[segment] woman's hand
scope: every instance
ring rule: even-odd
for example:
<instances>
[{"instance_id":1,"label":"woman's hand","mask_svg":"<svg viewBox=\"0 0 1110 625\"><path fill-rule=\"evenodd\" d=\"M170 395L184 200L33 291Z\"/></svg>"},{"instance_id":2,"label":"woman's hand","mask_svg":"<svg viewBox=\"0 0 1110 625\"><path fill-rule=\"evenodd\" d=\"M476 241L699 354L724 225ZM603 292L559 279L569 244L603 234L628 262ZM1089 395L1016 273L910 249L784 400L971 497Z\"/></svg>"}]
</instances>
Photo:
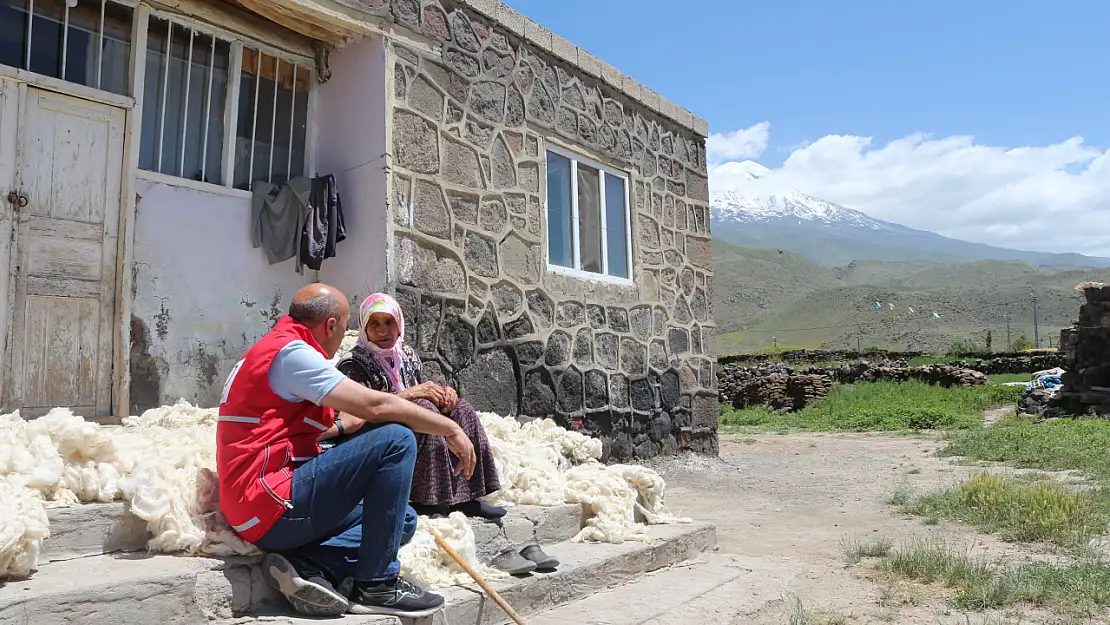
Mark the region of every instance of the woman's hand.
<instances>
[{"instance_id":1,"label":"woman's hand","mask_svg":"<svg viewBox=\"0 0 1110 625\"><path fill-rule=\"evenodd\" d=\"M465 479L469 480L473 474L476 462L475 453L473 444L461 428L457 428L454 433L445 437L449 449L459 460L459 465L453 469L453 476L463 475Z\"/></svg>"},{"instance_id":2,"label":"woman's hand","mask_svg":"<svg viewBox=\"0 0 1110 625\"><path fill-rule=\"evenodd\" d=\"M458 405L459 399L457 392L451 387L443 386L445 387L441 387L444 397L443 404L439 405L440 408L443 413L448 414L455 410Z\"/></svg>"},{"instance_id":3,"label":"woman's hand","mask_svg":"<svg viewBox=\"0 0 1110 625\"><path fill-rule=\"evenodd\" d=\"M398 396L411 401L412 400L423 399L431 402L440 408L444 400L444 388L433 382L429 381L406 389L397 394Z\"/></svg>"}]
</instances>

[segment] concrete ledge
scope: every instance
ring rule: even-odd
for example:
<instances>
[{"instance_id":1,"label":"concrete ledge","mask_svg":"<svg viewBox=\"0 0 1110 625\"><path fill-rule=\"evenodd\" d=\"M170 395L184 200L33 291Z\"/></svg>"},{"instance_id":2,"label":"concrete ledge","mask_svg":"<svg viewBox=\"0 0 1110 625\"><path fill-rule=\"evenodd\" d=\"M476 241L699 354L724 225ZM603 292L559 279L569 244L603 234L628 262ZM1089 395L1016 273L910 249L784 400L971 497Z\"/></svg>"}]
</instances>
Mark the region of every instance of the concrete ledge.
<instances>
[{"instance_id":1,"label":"concrete ledge","mask_svg":"<svg viewBox=\"0 0 1110 625\"><path fill-rule=\"evenodd\" d=\"M131 552L145 550L148 538L147 523L130 513L129 506L123 502L83 504L70 507L49 509L50 537L44 541L39 563L53 562L116 552Z\"/></svg>"},{"instance_id":2,"label":"concrete ledge","mask_svg":"<svg viewBox=\"0 0 1110 625\"><path fill-rule=\"evenodd\" d=\"M131 514L125 502L115 502L100 504L81 504L66 508L55 508L48 511L52 536L44 542L40 563L48 563L119 552L132 552L145 551L148 538L147 523ZM532 541L547 543L569 540L581 529L588 513L582 505L566 505L557 507L513 506L499 524L471 518L479 557L487 560L510 548L519 548Z\"/></svg>"},{"instance_id":3,"label":"concrete ledge","mask_svg":"<svg viewBox=\"0 0 1110 625\"><path fill-rule=\"evenodd\" d=\"M70 625L77 623L203 625L214 622L231 624L255 621L237 618L245 614L260 615L271 622L295 625L310 622L292 617L290 610L263 581L257 558L214 559L166 556L99 556L46 564L30 579L0 585L0 625ZM649 527L652 543L590 544L559 542L544 549L562 562L559 571L496 583L496 588L515 609L524 614L531 614L589 596L601 589L624 583L635 577L691 558L717 543L713 525L695 524ZM434 618L434 625L492 625L504 622L504 615L472 585L447 588L448 607ZM333 622L364 625L394 625L389 619L344 617Z\"/></svg>"}]
</instances>

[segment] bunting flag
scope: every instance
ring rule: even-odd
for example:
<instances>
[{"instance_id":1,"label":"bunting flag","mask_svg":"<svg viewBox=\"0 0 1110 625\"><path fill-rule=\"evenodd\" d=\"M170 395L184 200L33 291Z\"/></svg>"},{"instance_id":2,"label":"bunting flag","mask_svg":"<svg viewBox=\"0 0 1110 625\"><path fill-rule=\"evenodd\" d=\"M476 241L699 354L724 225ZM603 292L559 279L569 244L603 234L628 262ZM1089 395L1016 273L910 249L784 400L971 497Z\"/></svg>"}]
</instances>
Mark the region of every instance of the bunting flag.
<instances>
[{"instance_id":1,"label":"bunting flag","mask_svg":"<svg viewBox=\"0 0 1110 625\"><path fill-rule=\"evenodd\" d=\"M938 319L942 318L941 317L938 313L934 312L933 313L934 318Z\"/></svg>"},{"instance_id":2,"label":"bunting flag","mask_svg":"<svg viewBox=\"0 0 1110 625\"><path fill-rule=\"evenodd\" d=\"M881 309L882 307L880 303L879 302L875 302L875 305L876 309Z\"/></svg>"}]
</instances>

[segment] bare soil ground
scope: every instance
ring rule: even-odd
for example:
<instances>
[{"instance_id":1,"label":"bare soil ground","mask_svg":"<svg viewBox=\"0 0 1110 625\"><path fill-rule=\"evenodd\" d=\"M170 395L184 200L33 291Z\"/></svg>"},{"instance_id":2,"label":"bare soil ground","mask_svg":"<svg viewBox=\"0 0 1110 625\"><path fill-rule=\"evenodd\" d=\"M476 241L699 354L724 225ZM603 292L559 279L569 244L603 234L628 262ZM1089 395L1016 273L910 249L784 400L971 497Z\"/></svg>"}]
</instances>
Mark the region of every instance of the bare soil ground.
<instances>
[{"instance_id":1,"label":"bare soil ground","mask_svg":"<svg viewBox=\"0 0 1110 625\"><path fill-rule=\"evenodd\" d=\"M674 512L717 525L721 553L729 553L737 564L751 570L750 596L737 598L735 613L723 616L719 623L906 623L951 624L1071 623L1076 621L1035 609L1015 609L1002 612L960 613L948 605L953 592L940 586L907 583L877 572L869 560L849 567L841 548L846 539L885 536L897 543L915 537L938 537L976 553L1017 561L1056 558L1048 548L1006 543L958 523L925 524L921 518L903 516L887 500L901 488L924 492L952 485L982 467L963 466L933 454L943 443L936 436L794 434L790 435L722 435L719 460L686 456L653 464L667 478L667 502ZM808 619L799 615L798 602L813 613ZM1075 475L1060 474L1059 478L1074 481ZM1007 467L997 467L989 470L1011 472Z\"/></svg>"}]
</instances>

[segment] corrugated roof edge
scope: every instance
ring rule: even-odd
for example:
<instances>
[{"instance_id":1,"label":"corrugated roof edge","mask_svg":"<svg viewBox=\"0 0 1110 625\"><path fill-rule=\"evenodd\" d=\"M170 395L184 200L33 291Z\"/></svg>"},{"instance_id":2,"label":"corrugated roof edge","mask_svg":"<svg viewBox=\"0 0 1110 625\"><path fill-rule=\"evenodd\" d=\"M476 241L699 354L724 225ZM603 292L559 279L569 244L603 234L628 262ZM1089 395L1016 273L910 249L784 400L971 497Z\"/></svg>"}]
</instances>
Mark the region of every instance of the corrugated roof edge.
<instances>
[{"instance_id":1,"label":"corrugated roof edge","mask_svg":"<svg viewBox=\"0 0 1110 625\"><path fill-rule=\"evenodd\" d=\"M461 4L492 20L510 32L546 52L576 66L580 71L597 78L617 89L633 100L702 137L708 137L708 126L707 122L686 109L664 99L655 92L632 79L604 61L540 25L498 0L457 0Z\"/></svg>"}]
</instances>

